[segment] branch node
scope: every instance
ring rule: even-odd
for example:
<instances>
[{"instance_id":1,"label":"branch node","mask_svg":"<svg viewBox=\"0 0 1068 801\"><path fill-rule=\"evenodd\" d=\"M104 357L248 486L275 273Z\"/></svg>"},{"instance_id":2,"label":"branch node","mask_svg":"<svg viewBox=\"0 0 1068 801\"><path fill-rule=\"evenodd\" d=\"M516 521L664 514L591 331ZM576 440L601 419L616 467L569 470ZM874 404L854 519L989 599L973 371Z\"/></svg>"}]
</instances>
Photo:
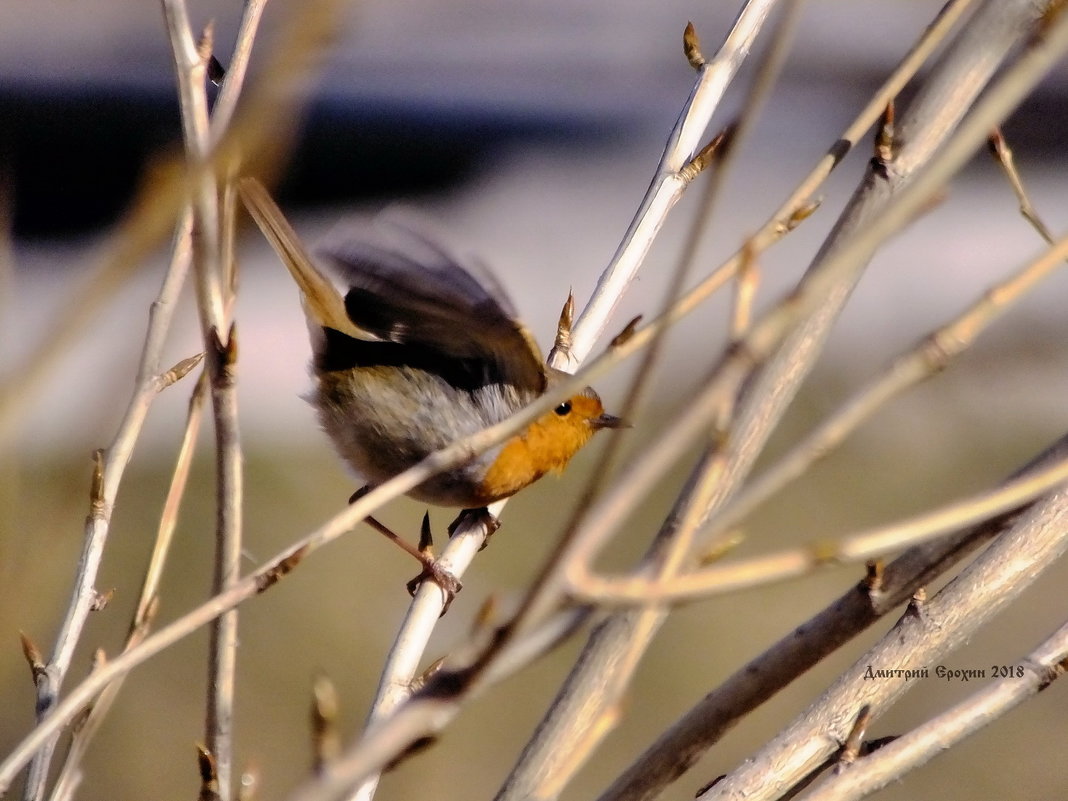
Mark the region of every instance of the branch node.
<instances>
[{"instance_id":1,"label":"branch node","mask_svg":"<svg viewBox=\"0 0 1068 801\"><path fill-rule=\"evenodd\" d=\"M256 590L257 594L264 592L293 570L302 560L308 549L307 544L297 549L283 558L256 579Z\"/></svg>"},{"instance_id":2,"label":"branch node","mask_svg":"<svg viewBox=\"0 0 1068 801\"><path fill-rule=\"evenodd\" d=\"M575 307L573 291L569 289L568 296L562 308L558 323L555 339L547 361L553 364L557 355L569 361L572 357L572 331Z\"/></svg>"},{"instance_id":3,"label":"branch node","mask_svg":"<svg viewBox=\"0 0 1068 801\"><path fill-rule=\"evenodd\" d=\"M220 338L217 327L212 327L209 339L209 345L213 353L212 368L213 376L218 384L224 386L232 386L234 378L234 367L237 361L238 349L236 330L236 324L232 323L229 328L227 337L225 341Z\"/></svg>"},{"instance_id":4,"label":"branch node","mask_svg":"<svg viewBox=\"0 0 1068 801\"><path fill-rule=\"evenodd\" d=\"M738 124L732 122L723 129L686 164L680 169L678 174L681 181L685 184L692 182L697 176L711 165L715 160L722 159L726 154L733 140Z\"/></svg>"},{"instance_id":5,"label":"branch node","mask_svg":"<svg viewBox=\"0 0 1068 801\"><path fill-rule=\"evenodd\" d=\"M409 685L409 691L414 694L422 690L432 678L442 670L447 658L443 656L436 659L419 675L412 679Z\"/></svg>"},{"instance_id":6,"label":"branch node","mask_svg":"<svg viewBox=\"0 0 1068 801\"><path fill-rule=\"evenodd\" d=\"M693 69L699 70L705 65L706 61L700 49L700 40L692 21L688 21L684 31L683 44L683 52L688 62Z\"/></svg>"},{"instance_id":7,"label":"branch node","mask_svg":"<svg viewBox=\"0 0 1068 801\"><path fill-rule=\"evenodd\" d=\"M211 60L214 42L214 20L210 20L206 25L196 45L197 55L201 63L207 67Z\"/></svg>"},{"instance_id":8,"label":"branch node","mask_svg":"<svg viewBox=\"0 0 1068 801\"><path fill-rule=\"evenodd\" d=\"M793 209L786 221L784 227L785 232L790 232L796 228L818 210L822 203L822 198L810 199L800 204Z\"/></svg>"},{"instance_id":9,"label":"branch node","mask_svg":"<svg viewBox=\"0 0 1068 801\"><path fill-rule=\"evenodd\" d=\"M90 606L90 611L96 612L104 610L113 598L116 591L114 587L102 593L94 590L94 596Z\"/></svg>"},{"instance_id":10,"label":"branch node","mask_svg":"<svg viewBox=\"0 0 1068 801\"><path fill-rule=\"evenodd\" d=\"M205 801L218 798L218 779L216 765L213 754L203 744L196 744L198 768L201 784L199 801Z\"/></svg>"},{"instance_id":11,"label":"branch node","mask_svg":"<svg viewBox=\"0 0 1068 801\"><path fill-rule=\"evenodd\" d=\"M866 574L862 583L865 590L869 596L881 592L884 585L884 579L885 565L882 559L877 558L867 560L866 565Z\"/></svg>"},{"instance_id":12,"label":"branch node","mask_svg":"<svg viewBox=\"0 0 1068 801\"><path fill-rule=\"evenodd\" d=\"M921 346L921 353L923 362L932 373L940 372L946 368L954 355L961 351L959 340L953 341L945 334L943 329L927 336Z\"/></svg>"},{"instance_id":13,"label":"branch node","mask_svg":"<svg viewBox=\"0 0 1068 801\"><path fill-rule=\"evenodd\" d=\"M895 157L896 144L895 139L895 107L894 100L890 99L884 111L880 125L876 132L873 157L871 162L873 171L882 178L887 178L889 166Z\"/></svg>"},{"instance_id":14,"label":"branch node","mask_svg":"<svg viewBox=\"0 0 1068 801\"><path fill-rule=\"evenodd\" d=\"M97 448L93 454L93 468L90 491L90 518L97 520L106 520L106 503L104 495L104 449Z\"/></svg>"},{"instance_id":15,"label":"branch node","mask_svg":"<svg viewBox=\"0 0 1068 801\"><path fill-rule=\"evenodd\" d=\"M913 617L922 620L924 616L924 609L927 599L927 593L925 587L920 587L913 593L905 612L904 617Z\"/></svg>"},{"instance_id":16,"label":"branch node","mask_svg":"<svg viewBox=\"0 0 1068 801\"><path fill-rule=\"evenodd\" d=\"M853 725L841 749L835 769L835 773L841 773L849 766L854 763L860 754L864 736L872 717L870 705L866 704L861 707L856 717Z\"/></svg>"},{"instance_id":17,"label":"branch node","mask_svg":"<svg viewBox=\"0 0 1068 801\"><path fill-rule=\"evenodd\" d=\"M609 349L617 348L621 346L631 339L635 333L638 325L642 319L642 315L637 315L628 322L624 327L609 343Z\"/></svg>"}]
</instances>

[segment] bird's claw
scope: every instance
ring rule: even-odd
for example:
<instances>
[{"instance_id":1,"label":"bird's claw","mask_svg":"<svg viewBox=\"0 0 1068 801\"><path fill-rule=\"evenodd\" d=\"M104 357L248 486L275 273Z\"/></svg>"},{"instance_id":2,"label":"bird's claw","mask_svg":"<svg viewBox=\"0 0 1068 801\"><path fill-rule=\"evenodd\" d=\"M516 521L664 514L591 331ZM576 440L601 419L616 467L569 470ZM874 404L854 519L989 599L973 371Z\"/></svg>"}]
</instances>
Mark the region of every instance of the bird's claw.
<instances>
[{"instance_id":1,"label":"bird's claw","mask_svg":"<svg viewBox=\"0 0 1068 801\"><path fill-rule=\"evenodd\" d=\"M431 580L440 588L445 598L441 614L443 616L448 610L457 593L462 589L462 583L436 560L428 559L424 564L424 569L418 576L407 582L406 587L410 595L414 596L424 581Z\"/></svg>"},{"instance_id":2,"label":"bird's claw","mask_svg":"<svg viewBox=\"0 0 1068 801\"><path fill-rule=\"evenodd\" d=\"M448 535L451 539L458 529L471 522L484 525L486 530L486 536L479 550L483 550L488 546L490 538L500 527L500 520L485 507L470 509L463 509L460 514L448 527Z\"/></svg>"},{"instance_id":3,"label":"bird's claw","mask_svg":"<svg viewBox=\"0 0 1068 801\"><path fill-rule=\"evenodd\" d=\"M424 581L428 579L434 581L442 591L444 598L443 607L441 613L442 617L448 610L457 593L462 589L462 584L450 571L443 567L433 554L433 540L430 522L429 513L425 513L422 521L418 551L418 557L423 566L423 571L417 576L406 584L409 594L414 597L416 592Z\"/></svg>"}]
</instances>

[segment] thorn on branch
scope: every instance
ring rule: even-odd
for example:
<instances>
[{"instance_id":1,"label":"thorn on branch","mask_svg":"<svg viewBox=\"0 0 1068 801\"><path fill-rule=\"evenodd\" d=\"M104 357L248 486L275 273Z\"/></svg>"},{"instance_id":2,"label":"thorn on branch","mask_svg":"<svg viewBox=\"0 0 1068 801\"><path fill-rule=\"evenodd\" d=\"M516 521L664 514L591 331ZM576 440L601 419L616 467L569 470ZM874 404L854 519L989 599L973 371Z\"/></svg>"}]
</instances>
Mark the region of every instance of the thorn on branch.
<instances>
[{"instance_id":1,"label":"thorn on branch","mask_svg":"<svg viewBox=\"0 0 1068 801\"><path fill-rule=\"evenodd\" d=\"M882 559L868 559L865 564L866 566L866 574L862 584L866 592L869 596L879 593L883 590L884 583L885 565Z\"/></svg>"},{"instance_id":2,"label":"thorn on branch","mask_svg":"<svg viewBox=\"0 0 1068 801\"><path fill-rule=\"evenodd\" d=\"M683 49L685 57L692 68L696 70L700 70L706 62L700 48L700 40L692 21L688 21L684 31L683 44Z\"/></svg>"},{"instance_id":3,"label":"thorn on branch","mask_svg":"<svg viewBox=\"0 0 1068 801\"><path fill-rule=\"evenodd\" d=\"M208 749L202 744L197 744L197 757L201 786L198 801L218 801L219 797L218 791L219 787L216 765L214 757Z\"/></svg>"},{"instance_id":4,"label":"thorn on branch","mask_svg":"<svg viewBox=\"0 0 1068 801\"><path fill-rule=\"evenodd\" d=\"M927 599L927 593L925 587L919 587L914 593L906 609L904 617L914 617L922 620L924 615L924 609Z\"/></svg>"},{"instance_id":5,"label":"thorn on branch","mask_svg":"<svg viewBox=\"0 0 1068 801\"><path fill-rule=\"evenodd\" d=\"M226 72L221 63L213 54L208 58L207 71L207 76L213 85L220 86L225 78Z\"/></svg>"},{"instance_id":6,"label":"thorn on branch","mask_svg":"<svg viewBox=\"0 0 1068 801\"><path fill-rule=\"evenodd\" d=\"M839 563L839 547L838 543L830 540L820 540L810 544L809 549L813 565L817 567L835 565Z\"/></svg>"},{"instance_id":7,"label":"thorn on branch","mask_svg":"<svg viewBox=\"0 0 1068 801\"><path fill-rule=\"evenodd\" d=\"M160 607L160 598L158 594L153 594L137 612L131 626L131 635L135 634L142 635L157 615Z\"/></svg>"},{"instance_id":8,"label":"thorn on branch","mask_svg":"<svg viewBox=\"0 0 1068 801\"><path fill-rule=\"evenodd\" d=\"M115 588L111 588L103 593L94 591L94 597L89 610L95 612L104 610L108 605L114 596L115 592Z\"/></svg>"},{"instance_id":9,"label":"thorn on branch","mask_svg":"<svg viewBox=\"0 0 1068 801\"><path fill-rule=\"evenodd\" d=\"M439 657L430 664L420 675L413 678L409 685L409 691L413 695L423 689L432 678L442 670L446 661L446 657Z\"/></svg>"},{"instance_id":10,"label":"thorn on branch","mask_svg":"<svg viewBox=\"0 0 1068 801\"><path fill-rule=\"evenodd\" d=\"M638 325L642 319L642 315L638 315L629 321L624 327L609 343L609 348L613 349L621 346L631 339L636 331Z\"/></svg>"},{"instance_id":11,"label":"thorn on branch","mask_svg":"<svg viewBox=\"0 0 1068 801\"><path fill-rule=\"evenodd\" d=\"M725 779L727 774L721 774L698 789L694 797L698 798L724 779Z\"/></svg>"},{"instance_id":12,"label":"thorn on branch","mask_svg":"<svg viewBox=\"0 0 1068 801\"><path fill-rule=\"evenodd\" d=\"M206 25L196 46L198 57L202 63L207 66L212 58L212 54L214 42L214 20L210 20Z\"/></svg>"},{"instance_id":13,"label":"thorn on branch","mask_svg":"<svg viewBox=\"0 0 1068 801\"><path fill-rule=\"evenodd\" d=\"M847 767L855 762L861 752L864 736L870 723L872 716L870 705L864 704L857 715L853 725L841 749L835 769L835 773L840 773Z\"/></svg>"},{"instance_id":14,"label":"thorn on branch","mask_svg":"<svg viewBox=\"0 0 1068 801\"><path fill-rule=\"evenodd\" d=\"M431 558L433 557L433 538L430 520L428 511L425 511L421 522L418 546L419 552Z\"/></svg>"},{"instance_id":15,"label":"thorn on branch","mask_svg":"<svg viewBox=\"0 0 1068 801\"><path fill-rule=\"evenodd\" d=\"M685 183L690 183L703 171L709 167L715 160L724 158L733 140L737 127L736 123L731 123L723 129L707 144L685 165L679 171L679 177Z\"/></svg>"},{"instance_id":16,"label":"thorn on branch","mask_svg":"<svg viewBox=\"0 0 1068 801\"><path fill-rule=\"evenodd\" d=\"M573 291L569 289L568 296L562 308L558 323L554 344L549 355L549 361L552 362L558 354L565 359L570 360L572 343L572 329L574 317L575 305Z\"/></svg>"},{"instance_id":17,"label":"thorn on branch","mask_svg":"<svg viewBox=\"0 0 1068 801\"><path fill-rule=\"evenodd\" d=\"M19 634L22 648L23 654L31 670L32 675L35 685L46 673L46 666L44 662L43 657L39 649L29 636L24 632L20 630Z\"/></svg>"},{"instance_id":18,"label":"thorn on branch","mask_svg":"<svg viewBox=\"0 0 1068 801\"><path fill-rule=\"evenodd\" d=\"M895 116L895 105L892 99L884 111L880 125L876 133L873 158L871 163L873 171L882 178L888 178L888 168L895 156L894 126Z\"/></svg>"},{"instance_id":19,"label":"thorn on branch","mask_svg":"<svg viewBox=\"0 0 1068 801\"><path fill-rule=\"evenodd\" d=\"M324 674L320 674L315 679L312 690L311 722L313 753L313 770L321 774L340 753L341 743L338 728L338 712L340 705L335 684Z\"/></svg>"},{"instance_id":20,"label":"thorn on branch","mask_svg":"<svg viewBox=\"0 0 1068 801\"><path fill-rule=\"evenodd\" d=\"M158 376L156 383L156 391L159 392L180 380L184 377L204 359L204 352L192 356L181 360L168 370Z\"/></svg>"},{"instance_id":21,"label":"thorn on branch","mask_svg":"<svg viewBox=\"0 0 1068 801\"><path fill-rule=\"evenodd\" d=\"M101 669L107 665L107 658L105 650L102 648L97 648L94 652L91 667L91 673Z\"/></svg>"},{"instance_id":22,"label":"thorn on branch","mask_svg":"<svg viewBox=\"0 0 1068 801\"><path fill-rule=\"evenodd\" d=\"M1012 159L1012 152L1008 145L1000 128L995 128L988 138L988 147L991 154L999 163L1004 163Z\"/></svg>"},{"instance_id":23,"label":"thorn on branch","mask_svg":"<svg viewBox=\"0 0 1068 801\"><path fill-rule=\"evenodd\" d=\"M471 636L473 640L478 634L495 625L499 617L500 602L497 595L490 593L486 598L476 613L472 621L471 630Z\"/></svg>"},{"instance_id":24,"label":"thorn on branch","mask_svg":"<svg viewBox=\"0 0 1068 801\"><path fill-rule=\"evenodd\" d=\"M1038 692L1042 692L1054 681L1066 672L1068 672L1068 657L1058 662L1040 669L1043 674L1038 688Z\"/></svg>"},{"instance_id":25,"label":"thorn on branch","mask_svg":"<svg viewBox=\"0 0 1068 801\"><path fill-rule=\"evenodd\" d=\"M786 223L786 231L792 231L818 210L822 203L822 198L811 199L801 204L792 211Z\"/></svg>"},{"instance_id":26,"label":"thorn on branch","mask_svg":"<svg viewBox=\"0 0 1068 801\"><path fill-rule=\"evenodd\" d=\"M257 593L261 593L271 587L295 568L302 560L307 551L307 546L302 546L280 560L273 566L256 579Z\"/></svg>"},{"instance_id":27,"label":"thorn on branch","mask_svg":"<svg viewBox=\"0 0 1068 801\"><path fill-rule=\"evenodd\" d=\"M93 454L93 468L90 492L90 518L102 521L106 516L106 506L104 496L104 449L96 449Z\"/></svg>"},{"instance_id":28,"label":"thorn on branch","mask_svg":"<svg viewBox=\"0 0 1068 801\"><path fill-rule=\"evenodd\" d=\"M721 560L742 543L746 539L744 534L739 528L726 532L720 536L707 548L701 554L698 558L699 566L705 567Z\"/></svg>"},{"instance_id":29,"label":"thorn on branch","mask_svg":"<svg viewBox=\"0 0 1068 801\"><path fill-rule=\"evenodd\" d=\"M405 760L427 749L436 743L438 737L431 735L426 735L415 740L405 749L386 764L383 769L383 772L388 772L393 770Z\"/></svg>"}]
</instances>

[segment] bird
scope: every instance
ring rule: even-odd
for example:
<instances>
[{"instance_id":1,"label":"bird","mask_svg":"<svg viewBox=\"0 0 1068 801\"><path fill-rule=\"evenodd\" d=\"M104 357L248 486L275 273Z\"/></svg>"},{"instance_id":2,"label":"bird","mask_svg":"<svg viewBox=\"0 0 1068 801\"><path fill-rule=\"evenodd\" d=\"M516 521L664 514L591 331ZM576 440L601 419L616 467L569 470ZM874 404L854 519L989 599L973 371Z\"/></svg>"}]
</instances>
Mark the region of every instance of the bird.
<instances>
[{"instance_id":1,"label":"bird","mask_svg":"<svg viewBox=\"0 0 1068 801\"><path fill-rule=\"evenodd\" d=\"M341 234L321 249L320 255L333 280L312 260L265 188L255 178L245 178L240 187L245 204L300 288L311 341L313 389L308 397L339 455L366 484L362 492L408 469L432 453L503 420L546 393L567 375L547 366L532 335L520 321L512 302L489 270L474 259L462 260L426 233L396 219L380 218L370 231ZM607 413L595 390L587 388L565 400L502 443L417 485L406 494L422 503L482 512L491 503L510 497L549 473L559 473L598 430L626 427L623 419Z\"/></svg>"}]
</instances>

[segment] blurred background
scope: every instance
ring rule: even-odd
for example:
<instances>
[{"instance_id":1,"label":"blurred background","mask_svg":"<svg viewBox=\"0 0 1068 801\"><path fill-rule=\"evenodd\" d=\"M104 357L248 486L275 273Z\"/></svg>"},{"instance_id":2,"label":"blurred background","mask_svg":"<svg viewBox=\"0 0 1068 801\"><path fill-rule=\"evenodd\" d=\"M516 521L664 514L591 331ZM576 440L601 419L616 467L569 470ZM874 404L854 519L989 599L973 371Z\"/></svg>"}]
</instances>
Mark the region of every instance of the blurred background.
<instances>
[{"instance_id":1,"label":"blurred background","mask_svg":"<svg viewBox=\"0 0 1068 801\"><path fill-rule=\"evenodd\" d=\"M301 236L312 245L338 223L400 204L444 226L456 247L479 256L497 272L544 348L569 287L581 306L626 229L694 80L680 48L683 28L692 19L708 54L715 52L739 8L736 0L509 4L474 1L369 0L353 5L324 53L277 196ZM33 689L16 637L23 629L47 654L66 606L87 509L91 451L110 442L130 395L148 315L169 255L162 250L141 266L38 387L18 383L26 357L81 294L151 161L181 146L174 80L160 9L153 3L49 1L0 5L0 161L10 233L0 274L0 371L17 388L22 411L0 457L0 752L7 753L33 724ZM1025 462L1065 430L1065 276L1056 276L993 328L954 367L883 411L836 455L753 519L743 551L752 553L888 521L985 488ZM259 774L259 799L281 798L308 769L308 695L314 675L323 671L339 685L346 735L359 731L386 649L407 605L403 586L416 567L369 530L359 529L310 559L277 588L242 608L237 763ZM983 153L954 181L944 201L881 251L841 319L826 354L769 450L773 457L887 361L1042 249L995 164ZM741 154L702 246L698 270L706 274L756 230L837 137L941 7L941 3L809 0L783 77ZM354 488L306 405L308 345L296 289L257 232L245 226L237 311L241 421L247 465L248 570L339 510ZM564 798L592 797L664 727L727 675L856 582L860 570L842 569L735 597L693 604L672 615L638 674L623 721ZM89 755L81 798L191 797L198 785L193 745L202 739L206 635L179 644L134 673ZM378 797L484 798L498 788L580 645L576 641L471 705L437 745L385 778ZM1051 752L1063 727L1065 687L1057 686L885 793L883 798L1059 798L1068 770ZM115 652L122 641L152 541L193 382L188 378L158 397L120 492L99 588L116 590L110 606L92 617L68 686L85 673L92 648ZM583 453L562 480L547 479L517 497L435 637L429 659L464 641L472 616L488 593L514 598L550 550L600 446ZM1004 126L1036 206L1056 234L1064 229L1066 105L1063 67ZM163 588L161 623L204 599L210 583L214 506L211 432L208 424ZM718 298L671 335L653 399L626 435L633 454L673 415L723 345L725 300ZM795 714L892 621L888 621L798 681L738 727L664 797L682 800L741 760ZM1025 597L946 664L968 669L1013 662L1062 621L1065 567L1056 564ZM862 175L871 151L864 141L825 185L819 212L760 260L763 305L797 281ZM655 315L697 205L697 190L679 204L616 318L619 327L636 314ZM904 731L977 688L921 681L871 736ZM643 550L689 465L684 463L626 530L610 561L623 566ZM194 28L214 19L217 56L227 64L242 4L190 2ZM188 287L167 345L167 365L200 351L198 326ZM276 38L283 8L270 5L252 64L252 80ZM741 105L757 60L750 60L712 127L726 125ZM415 536L422 506L400 499L382 517ZM609 406L622 400L626 368L597 386ZM449 510L434 511L435 530L444 531Z\"/></svg>"}]
</instances>

